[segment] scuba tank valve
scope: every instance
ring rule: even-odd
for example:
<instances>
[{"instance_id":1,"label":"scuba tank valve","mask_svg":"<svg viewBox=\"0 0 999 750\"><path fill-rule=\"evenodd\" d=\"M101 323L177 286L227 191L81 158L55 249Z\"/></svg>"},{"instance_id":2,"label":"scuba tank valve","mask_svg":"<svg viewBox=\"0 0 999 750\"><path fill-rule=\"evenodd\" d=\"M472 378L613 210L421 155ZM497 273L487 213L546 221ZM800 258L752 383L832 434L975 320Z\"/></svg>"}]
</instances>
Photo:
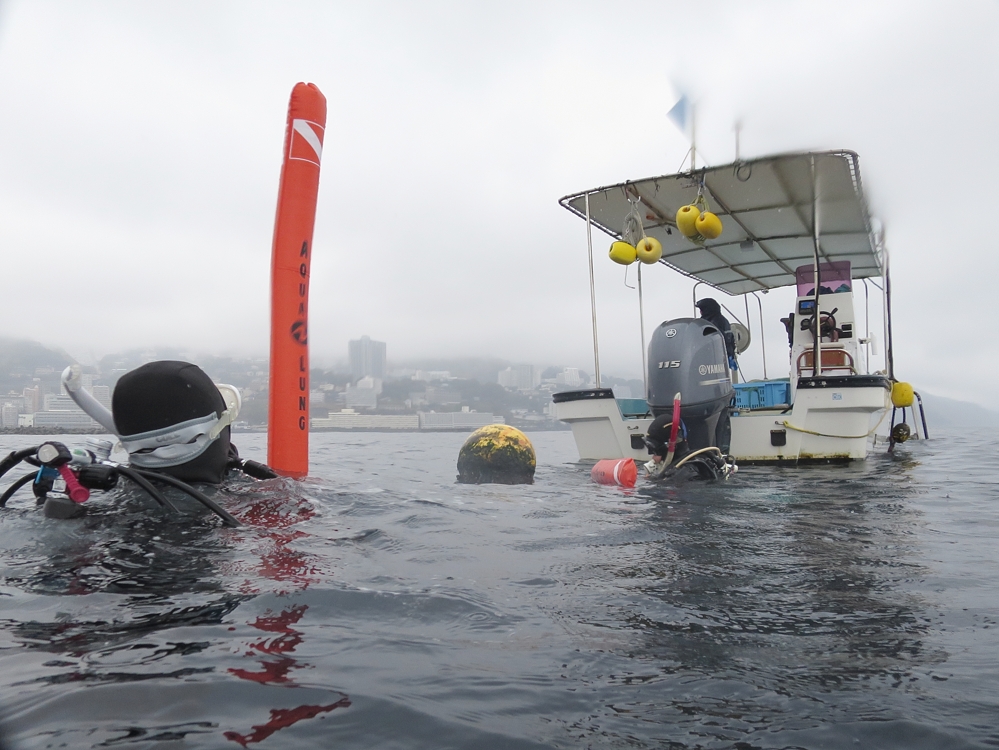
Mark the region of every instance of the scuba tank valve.
<instances>
[{"instance_id":1,"label":"scuba tank valve","mask_svg":"<svg viewBox=\"0 0 999 750\"><path fill-rule=\"evenodd\" d=\"M66 484L67 495L76 503L82 503L89 499L90 491L81 485L68 465L77 457L82 460L83 456L76 457L63 443L53 442L47 442L39 446L36 457L40 464L55 469L59 472ZM81 454L86 452L80 450Z\"/></svg>"}]
</instances>

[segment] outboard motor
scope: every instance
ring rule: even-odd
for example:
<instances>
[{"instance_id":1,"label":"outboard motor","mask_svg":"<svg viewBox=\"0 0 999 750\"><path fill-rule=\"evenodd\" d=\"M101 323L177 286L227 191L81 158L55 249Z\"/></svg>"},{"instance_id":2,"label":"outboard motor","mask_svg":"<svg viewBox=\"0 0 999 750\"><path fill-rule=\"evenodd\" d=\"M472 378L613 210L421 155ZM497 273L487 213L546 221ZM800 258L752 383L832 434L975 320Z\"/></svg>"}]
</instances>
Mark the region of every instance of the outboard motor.
<instances>
[{"instance_id":1,"label":"outboard motor","mask_svg":"<svg viewBox=\"0 0 999 750\"><path fill-rule=\"evenodd\" d=\"M733 392L724 337L715 326L703 319L681 318L662 323L654 332L649 346L648 373L648 404L654 416L672 414L674 395L681 393L681 421L686 440L686 451L691 452L708 447L717 447L724 455L730 451L731 427L728 408L732 400Z\"/></svg>"}]
</instances>

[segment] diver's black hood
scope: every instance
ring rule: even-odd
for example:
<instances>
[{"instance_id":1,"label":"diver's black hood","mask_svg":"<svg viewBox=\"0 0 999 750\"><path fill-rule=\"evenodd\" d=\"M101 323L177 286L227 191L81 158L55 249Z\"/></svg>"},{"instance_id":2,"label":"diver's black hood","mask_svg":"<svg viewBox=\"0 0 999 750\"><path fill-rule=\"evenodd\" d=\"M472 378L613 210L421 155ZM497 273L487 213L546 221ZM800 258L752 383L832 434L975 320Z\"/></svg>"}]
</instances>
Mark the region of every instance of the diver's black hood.
<instances>
[{"instance_id":1,"label":"diver's black hood","mask_svg":"<svg viewBox=\"0 0 999 750\"><path fill-rule=\"evenodd\" d=\"M712 298L705 298L696 302L695 305L701 312L703 317L710 318L722 312L719 303Z\"/></svg>"},{"instance_id":2,"label":"diver's black hood","mask_svg":"<svg viewBox=\"0 0 999 750\"><path fill-rule=\"evenodd\" d=\"M218 389L206 373L194 364L180 361L158 361L145 364L123 375L116 384L112 399L112 414L118 434L124 437L170 427L190 420L204 417L213 412L219 417L227 407ZM160 470L185 481L219 483L224 476L230 446L230 430L227 426L203 453L187 463Z\"/></svg>"},{"instance_id":3,"label":"diver's black hood","mask_svg":"<svg viewBox=\"0 0 999 750\"><path fill-rule=\"evenodd\" d=\"M664 413L655 418L648 428L647 433L648 438L654 442L665 446L669 438L672 419L671 413Z\"/></svg>"},{"instance_id":4,"label":"diver's black hood","mask_svg":"<svg viewBox=\"0 0 999 750\"><path fill-rule=\"evenodd\" d=\"M665 456L668 449L668 443L672 427L672 413L664 413L655 418L647 430L646 439L646 446L653 455ZM687 452L684 432L681 421L681 428L678 432L676 450L679 455Z\"/></svg>"},{"instance_id":5,"label":"diver's black hood","mask_svg":"<svg viewBox=\"0 0 999 750\"><path fill-rule=\"evenodd\" d=\"M119 434L127 436L169 427L188 420L203 417L213 411L219 416L226 408L222 395L206 373L194 364L180 361L158 361L145 364L123 375L115 387L112 402L112 415Z\"/></svg>"}]
</instances>

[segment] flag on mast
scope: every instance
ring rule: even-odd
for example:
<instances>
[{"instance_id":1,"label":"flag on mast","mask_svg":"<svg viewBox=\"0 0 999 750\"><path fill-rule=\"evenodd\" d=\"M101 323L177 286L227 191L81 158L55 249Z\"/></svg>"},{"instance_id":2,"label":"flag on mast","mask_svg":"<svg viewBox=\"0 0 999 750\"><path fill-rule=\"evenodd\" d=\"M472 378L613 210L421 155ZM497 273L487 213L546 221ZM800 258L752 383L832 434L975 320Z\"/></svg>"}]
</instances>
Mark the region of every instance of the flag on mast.
<instances>
[{"instance_id":1,"label":"flag on mast","mask_svg":"<svg viewBox=\"0 0 999 750\"><path fill-rule=\"evenodd\" d=\"M697 148L696 141L695 107L686 94L682 93L667 114L668 118L674 122L683 134L690 142L690 170L695 169Z\"/></svg>"},{"instance_id":2,"label":"flag on mast","mask_svg":"<svg viewBox=\"0 0 999 750\"><path fill-rule=\"evenodd\" d=\"M677 126L685 136L690 137L692 114L692 107L688 98L685 94L681 94L679 98L668 112L667 115Z\"/></svg>"}]
</instances>

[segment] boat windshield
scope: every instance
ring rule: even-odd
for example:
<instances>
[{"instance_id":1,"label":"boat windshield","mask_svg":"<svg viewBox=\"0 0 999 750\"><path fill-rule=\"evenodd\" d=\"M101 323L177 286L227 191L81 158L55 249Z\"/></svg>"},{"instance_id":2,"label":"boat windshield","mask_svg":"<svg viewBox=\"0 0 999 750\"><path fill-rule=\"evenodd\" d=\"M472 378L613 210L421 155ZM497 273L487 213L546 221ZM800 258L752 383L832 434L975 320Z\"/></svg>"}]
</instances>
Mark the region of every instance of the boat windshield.
<instances>
[{"instance_id":1,"label":"boat windshield","mask_svg":"<svg viewBox=\"0 0 999 750\"><path fill-rule=\"evenodd\" d=\"M851 266L850 261L834 261L819 264L820 287L819 294L829 294L852 291ZM798 297L813 297L815 293L814 282L814 268L813 264L796 267L795 274Z\"/></svg>"}]
</instances>

